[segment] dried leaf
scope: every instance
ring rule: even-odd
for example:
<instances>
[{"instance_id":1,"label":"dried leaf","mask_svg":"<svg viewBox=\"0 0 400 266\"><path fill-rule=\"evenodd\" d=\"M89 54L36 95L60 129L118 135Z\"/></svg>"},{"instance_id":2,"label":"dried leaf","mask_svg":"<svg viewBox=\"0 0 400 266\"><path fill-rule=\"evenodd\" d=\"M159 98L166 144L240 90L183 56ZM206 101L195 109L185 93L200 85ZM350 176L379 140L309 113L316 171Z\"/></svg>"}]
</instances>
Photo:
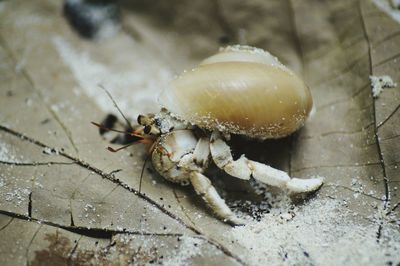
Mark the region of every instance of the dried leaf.
<instances>
[{"instance_id":1,"label":"dried leaf","mask_svg":"<svg viewBox=\"0 0 400 266\"><path fill-rule=\"evenodd\" d=\"M377 99L372 97L369 76L389 75L395 82L400 83L399 59L400 33L399 23L369 0L361 1L228 1L222 0L190 2L172 1L121 1L122 21L120 32L111 38L92 41L81 39L61 15L62 3L48 0L34 1L0 1L0 235L0 264L27 264L40 265L47 262L90 264L162 263L167 264L345 264L349 265L399 263L400 236L399 232L400 130L400 90L396 88L384 90ZM243 43L267 49L304 78L312 91L317 112L304 128L287 139L257 143L235 137L232 141L234 152L288 171L291 175L300 177L323 176L326 182L321 190L307 199L290 201L284 194L256 183L235 180L218 172L210 172L214 177L213 181L235 211L256 218L244 227L233 228L216 219L191 188L170 184L146 166L142 187L139 194L140 173L147 152L145 146L134 146L116 154L106 151L107 141L102 139L90 121L100 122L109 113L118 114L99 83L109 90L123 111L133 121L138 114L158 111L156 97L173 76L191 67L223 45L230 43Z\"/></svg>"}]
</instances>

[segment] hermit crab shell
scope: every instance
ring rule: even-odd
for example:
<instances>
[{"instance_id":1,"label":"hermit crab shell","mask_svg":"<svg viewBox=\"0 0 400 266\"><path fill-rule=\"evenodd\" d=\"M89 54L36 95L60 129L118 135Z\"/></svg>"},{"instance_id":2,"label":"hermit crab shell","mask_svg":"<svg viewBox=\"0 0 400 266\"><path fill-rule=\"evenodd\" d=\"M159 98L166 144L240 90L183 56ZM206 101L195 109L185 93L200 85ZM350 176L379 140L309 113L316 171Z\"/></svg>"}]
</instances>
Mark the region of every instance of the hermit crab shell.
<instances>
[{"instance_id":1,"label":"hermit crab shell","mask_svg":"<svg viewBox=\"0 0 400 266\"><path fill-rule=\"evenodd\" d=\"M309 90L303 81L268 52L257 48L236 45L224 48L218 53L204 60L195 68L182 74L171 82L169 87L162 92L159 99L161 105L169 110L172 115L208 130L218 130L225 133L242 134L251 137L264 139L269 138L279 138L291 134L303 125L312 107L312 98Z\"/></svg>"}]
</instances>

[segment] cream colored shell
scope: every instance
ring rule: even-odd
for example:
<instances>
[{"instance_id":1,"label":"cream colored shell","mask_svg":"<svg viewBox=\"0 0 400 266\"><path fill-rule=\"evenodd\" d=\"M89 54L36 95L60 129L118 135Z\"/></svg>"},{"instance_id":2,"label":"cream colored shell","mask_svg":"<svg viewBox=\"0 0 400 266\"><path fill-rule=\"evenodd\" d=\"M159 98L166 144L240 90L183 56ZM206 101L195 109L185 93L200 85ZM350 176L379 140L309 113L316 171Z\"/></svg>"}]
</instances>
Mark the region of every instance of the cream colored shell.
<instances>
[{"instance_id":1,"label":"cream colored shell","mask_svg":"<svg viewBox=\"0 0 400 266\"><path fill-rule=\"evenodd\" d=\"M257 48L236 45L221 49L219 53L204 60L193 70L185 72L170 83L170 86L163 91L159 99L162 106L166 108L174 115L202 128L236 134L241 134L257 138L279 138L291 134L303 125L312 107L312 98L309 90L303 81L268 52Z\"/></svg>"}]
</instances>

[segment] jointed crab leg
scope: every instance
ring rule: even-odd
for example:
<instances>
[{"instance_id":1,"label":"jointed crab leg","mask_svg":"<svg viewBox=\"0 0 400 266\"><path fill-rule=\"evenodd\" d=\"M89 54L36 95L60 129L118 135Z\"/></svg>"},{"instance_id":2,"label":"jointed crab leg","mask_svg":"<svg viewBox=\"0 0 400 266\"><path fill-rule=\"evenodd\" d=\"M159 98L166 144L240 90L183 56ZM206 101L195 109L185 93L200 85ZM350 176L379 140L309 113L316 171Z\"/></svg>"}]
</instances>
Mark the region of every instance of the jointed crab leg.
<instances>
[{"instance_id":1,"label":"jointed crab leg","mask_svg":"<svg viewBox=\"0 0 400 266\"><path fill-rule=\"evenodd\" d=\"M322 184L322 178L312 178L308 179L290 178L286 172L273 168L267 165L250 160L243 155L238 160L234 161L229 147L221 137L218 132L213 132L211 137L210 148L212 157L216 165L232 176L242 179L248 180L252 177L261 182L269 185L287 189L291 192L301 193L302 192L311 192L317 190Z\"/></svg>"},{"instance_id":2,"label":"jointed crab leg","mask_svg":"<svg viewBox=\"0 0 400 266\"><path fill-rule=\"evenodd\" d=\"M209 179L201 173L197 172L192 172L190 176L190 181L194 188L197 194L201 196L204 200L212 209L216 214L227 222L229 222L235 225L240 225L245 223L235 215L226 204L225 202L219 195Z\"/></svg>"}]
</instances>

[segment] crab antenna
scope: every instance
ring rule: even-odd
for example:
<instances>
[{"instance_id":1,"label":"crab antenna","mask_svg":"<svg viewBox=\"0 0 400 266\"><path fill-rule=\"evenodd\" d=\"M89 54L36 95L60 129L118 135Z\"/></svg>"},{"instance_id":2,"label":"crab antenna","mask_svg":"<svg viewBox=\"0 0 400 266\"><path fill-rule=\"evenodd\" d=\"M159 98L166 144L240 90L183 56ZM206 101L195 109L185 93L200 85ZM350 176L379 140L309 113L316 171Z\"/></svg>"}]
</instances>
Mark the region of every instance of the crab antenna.
<instances>
[{"instance_id":1,"label":"crab antenna","mask_svg":"<svg viewBox=\"0 0 400 266\"><path fill-rule=\"evenodd\" d=\"M148 154L146 157L143 165L141 171L139 186L139 194L141 193L142 181L145 168L147 161L148 163L148 159L149 159L151 154Z\"/></svg>"},{"instance_id":2,"label":"crab antenna","mask_svg":"<svg viewBox=\"0 0 400 266\"><path fill-rule=\"evenodd\" d=\"M138 143L139 142L135 142L128 144L117 149L115 149L109 146L110 147L107 147L108 150L112 152L117 152L126 148L130 146Z\"/></svg>"},{"instance_id":3,"label":"crab antenna","mask_svg":"<svg viewBox=\"0 0 400 266\"><path fill-rule=\"evenodd\" d=\"M94 125L102 129L103 129L116 132L125 134L129 134L129 135L137 137L141 139L145 139L140 135L133 133L135 132L130 132L118 130L105 127L102 125L95 122L90 122Z\"/></svg>"},{"instance_id":4,"label":"crab antenna","mask_svg":"<svg viewBox=\"0 0 400 266\"><path fill-rule=\"evenodd\" d=\"M133 131L133 128L129 121L125 116L110 93L102 84L98 84L98 86L104 90L113 103L115 107L116 107L118 111L122 116L126 122L129 129Z\"/></svg>"}]
</instances>

